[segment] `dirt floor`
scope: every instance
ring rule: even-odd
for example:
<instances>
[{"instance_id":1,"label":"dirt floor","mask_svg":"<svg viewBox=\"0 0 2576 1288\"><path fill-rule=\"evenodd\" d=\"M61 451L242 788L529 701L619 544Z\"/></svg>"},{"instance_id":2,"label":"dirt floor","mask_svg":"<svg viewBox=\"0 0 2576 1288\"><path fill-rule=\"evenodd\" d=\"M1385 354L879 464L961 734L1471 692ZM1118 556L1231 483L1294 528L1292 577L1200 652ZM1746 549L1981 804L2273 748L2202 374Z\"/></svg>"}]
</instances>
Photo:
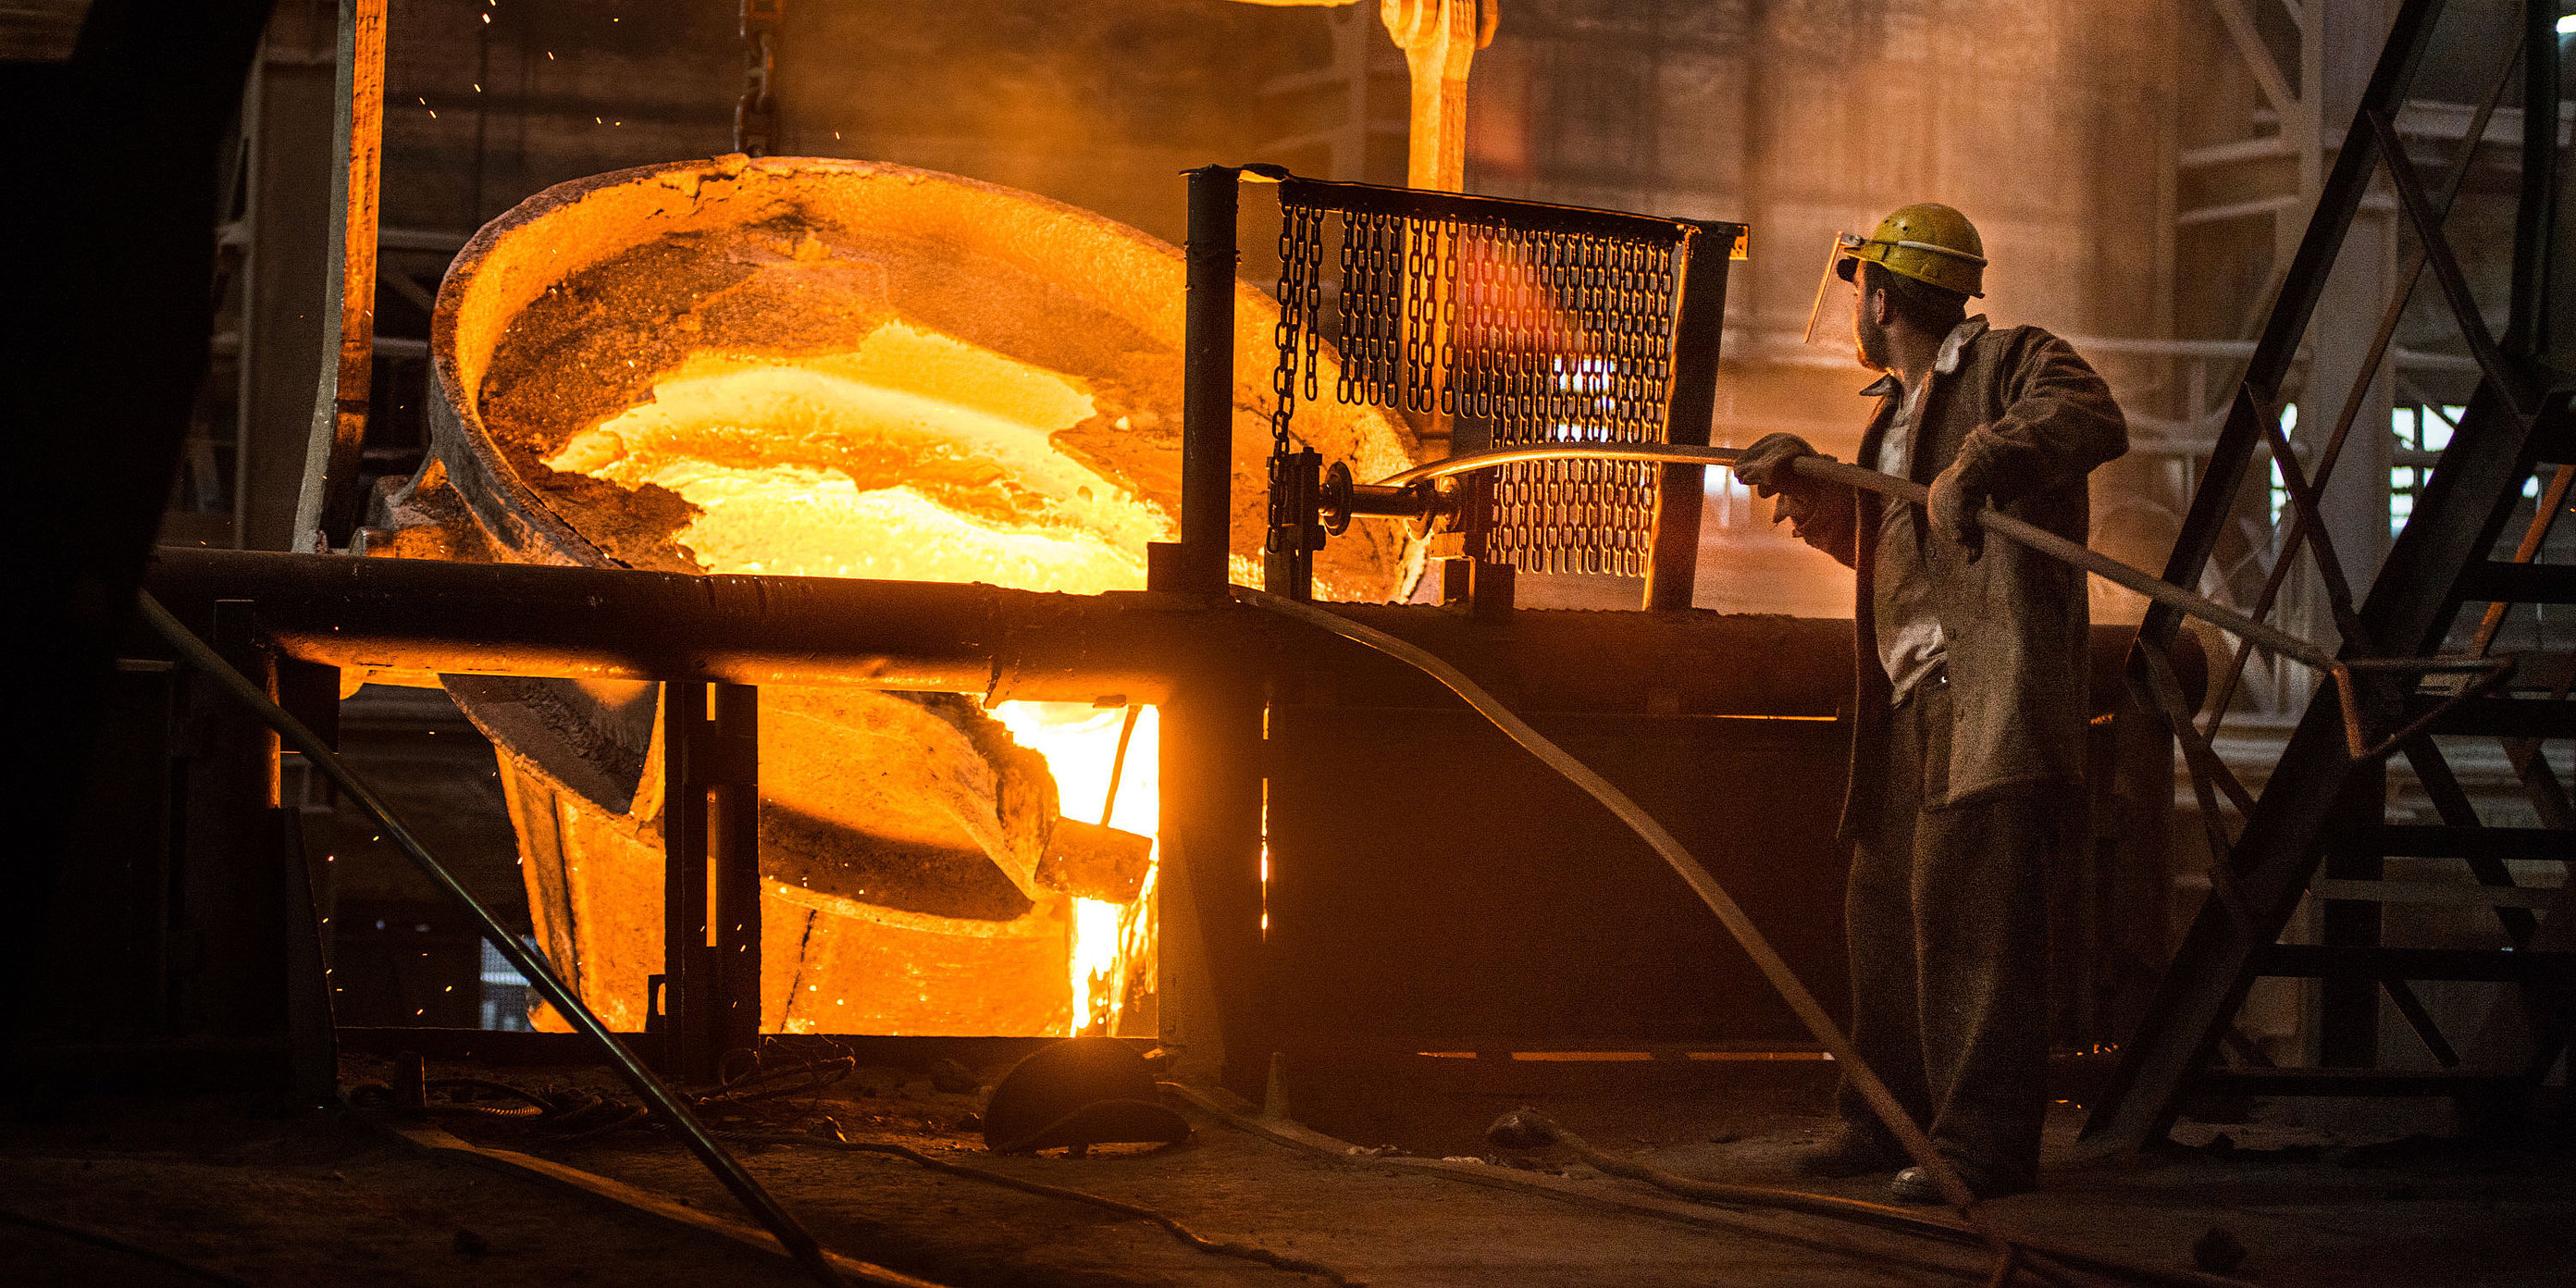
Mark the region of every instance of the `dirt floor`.
<instances>
[{"instance_id":1,"label":"dirt floor","mask_svg":"<svg viewBox=\"0 0 2576 1288\"><path fill-rule=\"evenodd\" d=\"M708 1109L760 1177L835 1250L951 1285L1343 1284L1404 1285L1943 1285L1982 1282L1988 1267L1974 1253L1824 1218L1692 1204L1597 1172L1557 1152L1518 1154L1483 1142L1481 1127L1515 1105L1534 1104L1608 1152L1703 1178L1786 1185L1785 1155L1819 1131L1827 1067L1790 1068L1465 1070L1359 1080L1328 1069L1283 1083L1297 1116L1355 1143L1248 1130L1194 1109L1195 1137L1177 1146L1002 1159L983 1150L978 1113L996 1070L945 1070L943 1091L920 1070L857 1068L821 1087ZM73 1101L19 1108L0 1131L0 1282L15 1284L539 1285L807 1283L775 1255L533 1175L465 1144L615 1179L731 1222L741 1211L668 1136L649 1125L625 1126L618 1089L595 1070L433 1066L428 1116L362 1108L282 1114L240 1101ZM2045 1190L1988 1204L1998 1225L2177 1270L2232 1244L2244 1250L2236 1275L2265 1285L2560 1285L2576 1270L2562 1233L2576 1214L2576 1169L2565 1141L2474 1148L2423 1137L2378 1138L2287 1123L2181 1124L2171 1142L2143 1156L2076 1161L2071 1106L2053 1125ZM1257 1248L1309 1271L1199 1249L1140 1217L842 1147L846 1140L900 1143L943 1161L1152 1208L1208 1240ZM349 1061L355 1103L385 1106L386 1062ZM520 1099L434 1079L474 1075L537 1093L554 1108L519 1118ZM1819 1191L1881 1202L1884 1178L1813 1184Z\"/></svg>"}]
</instances>

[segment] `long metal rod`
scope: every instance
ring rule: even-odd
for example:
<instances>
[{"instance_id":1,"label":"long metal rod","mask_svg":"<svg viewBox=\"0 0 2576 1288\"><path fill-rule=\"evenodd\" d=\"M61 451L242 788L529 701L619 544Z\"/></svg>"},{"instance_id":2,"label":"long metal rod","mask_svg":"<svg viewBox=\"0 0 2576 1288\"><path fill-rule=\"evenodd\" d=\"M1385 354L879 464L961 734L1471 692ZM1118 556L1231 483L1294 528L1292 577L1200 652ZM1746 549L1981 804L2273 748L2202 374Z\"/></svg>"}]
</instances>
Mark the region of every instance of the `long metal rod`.
<instances>
[{"instance_id":1,"label":"long metal rod","mask_svg":"<svg viewBox=\"0 0 2576 1288\"><path fill-rule=\"evenodd\" d=\"M2110 580L2175 609L2209 621L2260 646L2327 671L2337 666L2332 652L2040 528L1989 508L1976 515L1981 528ZM1509 464L1556 459L1581 459L1732 464L1740 448L1671 446L1570 444L1528 445L1460 455L1407 470L1381 481L1381 486L1402 486ZM1855 487L1919 504L1929 499L1926 485L1816 456L1806 456L1792 462L1791 468L1805 478Z\"/></svg>"},{"instance_id":2,"label":"long metal rod","mask_svg":"<svg viewBox=\"0 0 2576 1288\"><path fill-rule=\"evenodd\" d=\"M1979 528L2118 584L2169 608L2208 621L2260 647L2304 663L2332 677L2343 703L2342 717L2348 754L2357 761L2390 755L2395 741L2370 742L2363 727L2352 673L2354 667L2323 646L2292 635L2041 528L1989 507L1976 514ZM1601 445L1568 443L1519 446L1451 457L1388 476L1378 486L1407 486L1501 465L1553 459L1594 459L1732 464L1738 448L1673 445ZM2370 669L2429 672L2479 672L2482 677L2409 727L2408 735L2503 682L2513 666L2512 660L2368 658ZM1808 479L1848 486L1918 504L1929 503L1926 485L1813 455L1793 459L1789 468Z\"/></svg>"},{"instance_id":3,"label":"long metal rod","mask_svg":"<svg viewBox=\"0 0 2576 1288\"><path fill-rule=\"evenodd\" d=\"M709 1132L680 1099L614 1036L597 1015L448 871L397 816L388 804L309 728L277 704L170 613L149 591L138 592L138 605L147 623L180 654L181 658L259 716L299 753L372 815L427 880L476 923L483 937L551 1004L600 1049L620 1078L678 1133L688 1148L818 1283L837 1288L847 1283L830 1263L818 1242ZM939 1288L931 1282L870 1265L864 1276L869 1282L905 1288Z\"/></svg>"}]
</instances>

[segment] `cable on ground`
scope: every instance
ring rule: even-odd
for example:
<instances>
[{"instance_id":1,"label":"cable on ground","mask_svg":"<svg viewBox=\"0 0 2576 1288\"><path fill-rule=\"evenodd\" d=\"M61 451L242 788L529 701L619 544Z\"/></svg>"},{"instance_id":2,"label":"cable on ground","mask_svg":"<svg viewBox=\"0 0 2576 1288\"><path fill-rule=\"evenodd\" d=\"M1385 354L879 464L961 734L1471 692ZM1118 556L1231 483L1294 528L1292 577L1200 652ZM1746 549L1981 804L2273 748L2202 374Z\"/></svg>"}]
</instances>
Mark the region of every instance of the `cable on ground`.
<instances>
[{"instance_id":1,"label":"cable on ground","mask_svg":"<svg viewBox=\"0 0 2576 1288\"><path fill-rule=\"evenodd\" d=\"M1326 1265L1246 1243L1210 1239L1158 1209L1093 1193L1044 1183L941 1159L901 1144L851 1139L832 1116L822 1118L832 1133L830 1138L784 1135L741 1136L745 1139L780 1144L811 1145L899 1157L935 1171L974 1179L1041 1196L1082 1203L1155 1224L1186 1245L1203 1252L1252 1261L1286 1271L1319 1277L1343 1288L1365 1288L1367 1283Z\"/></svg>"},{"instance_id":2,"label":"cable on ground","mask_svg":"<svg viewBox=\"0 0 2576 1288\"><path fill-rule=\"evenodd\" d=\"M158 1265L196 1276L225 1288L253 1288L248 1281L224 1272L214 1270L91 1228L69 1224L10 1209L0 1208L0 1220L6 1220L151 1262Z\"/></svg>"}]
</instances>

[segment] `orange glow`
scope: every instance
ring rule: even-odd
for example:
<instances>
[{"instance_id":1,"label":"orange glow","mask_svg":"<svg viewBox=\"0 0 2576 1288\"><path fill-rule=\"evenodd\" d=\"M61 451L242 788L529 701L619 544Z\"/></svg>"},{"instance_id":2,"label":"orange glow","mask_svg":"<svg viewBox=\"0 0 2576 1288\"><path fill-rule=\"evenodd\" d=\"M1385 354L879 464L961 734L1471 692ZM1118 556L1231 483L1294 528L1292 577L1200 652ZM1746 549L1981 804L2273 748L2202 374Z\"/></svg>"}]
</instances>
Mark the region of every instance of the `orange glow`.
<instances>
[{"instance_id":1,"label":"orange glow","mask_svg":"<svg viewBox=\"0 0 2576 1288\"><path fill-rule=\"evenodd\" d=\"M855 352L797 361L695 355L656 385L654 399L575 435L545 464L632 488L652 484L677 493L702 511L676 537L709 571L971 582L1078 593L1143 588L1145 544L1174 535L1164 512L1054 446L1049 437L1092 415L1092 399L1064 378L930 332L893 322L876 330Z\"/></svg>"},{"instance_id":2,"label":"orange glow","mask_svg":"<svg viewBox=\"0 0 2576 1288\"><path fill-rule=\"evenodd\" d=\"M1096 821L1105 798L1125 711L1065 703L1006 702L992 710L1020 743L1043 753L1057 779L1065 815ZM1144 963L1151 941L1151 875L1146 893L1128 905L1075 897L1071 972L1076 1011L1075 1032L1114 1032L1117 1010L1127 992L1132 972ZM1118 785L1118 797L1107 825L1148 836L1156 835L1159 799L1156 736L1158 713L1151 706L1142 708Z\"/></svg>"},{"instance_id":3,"label":"orange glow","mask_svg":"<svg viewBox=\"0 0 2576 1288\"><path fill-rule=\"evenodd\" d=\"M697 353L655 383L653 399L575 434L544 464L634 489L652 485L680 495L698 511L674 537L707 571L982 583L1077 594L1143 588L1145 544L1175 535L1163 510L1057 445L1053 436L1094 416L1094 402L1078 381L924 329L889 321L848 352L796 359ZM1031 889L1069 904L1071 1032L1114 1032L1119 1008L1152 954L1151 874L1143 894L1127 905ZM1057 784L1062 815L1100 821L1125 710L1059 703L1007 702L990 711L1020 744L1042 754ZM1159 802L1154 709L1144 708L1129 745L1111 826L1153 836Z\"/></svg>"}]
</instances>

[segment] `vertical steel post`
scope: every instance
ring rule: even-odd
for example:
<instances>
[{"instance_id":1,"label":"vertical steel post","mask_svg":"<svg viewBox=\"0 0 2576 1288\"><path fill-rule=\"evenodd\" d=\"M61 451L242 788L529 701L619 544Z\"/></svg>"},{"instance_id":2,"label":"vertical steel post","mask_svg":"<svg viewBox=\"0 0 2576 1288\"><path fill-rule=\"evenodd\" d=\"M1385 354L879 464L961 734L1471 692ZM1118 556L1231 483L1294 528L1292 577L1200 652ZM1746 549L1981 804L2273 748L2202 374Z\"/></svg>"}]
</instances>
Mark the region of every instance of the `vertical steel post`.
<instances>
[{"instance_id":1,"label":"vertical steel post","mask_svg":"<svg viewBox=\"0 0 2576 1288\"><path fill-rule=\"evenodd\" d=\"M385 57L385 0L341 0L337 110L340 165L334 170L331 247L336 261L326 279L324 354L291 548L317 552L345 543L360 518L364 500L358 488L362 445L371 396Z\"/></svg>"},{"instance_id":2,"label":"vertical steel post","mask_svg":"<svg viewBox=\"0 0 2576 1288\"><path fill-rule=\"evenodd\" d=\"M1181 563L1173 589L1208 594L1221 593L1227 584L1231 505L1236 271L1239 258L1237 231L1239 169L1211 165L1188 172L1189 210L1187 248L1182 444Z\"/></svg>"},{"instance_id":3,"label":"vertical steel post","mask_svg":"<svg viewBox=\"0 0 2576 1288\"><path fill-rule=\"evenodd\" d=\"M745 87L737 103L734 125L734 150L752 157L770 156L778 129L775 95L776 53L785 0L742 0L739 23L745 58Z\"/></svg>"},{"instance_id":4,"label":"vertical steel post","mask_svg":"<svg viewBox=\"0 0 2576 1288\"><path fill-rule=\"evenodd\" d=\"M2317 1013L2316 1063L2326 1067L2369 1068L2378 1065L2382 984L2376 977L2358 972L2325 976L2316 983ZM2376 900L2322 899L2318 942L2332 946L2370 948L2382 945L2383 905ZM2328 878L2373 882L2384 877L2385 859L2364 840L2329 834L2323 870ZM2367 769L2357 769L2348 777L2337 811L2344 818L2373 820L2385 817L2386 773L2384 762Z\"/></svg>"},{"instance_id":5,"label":"vertical steel post","mask_svg":"<svg viewBox=\"0 0 2576 1288\"><path fill-rule=\"evenodd\" d=\"M710 920L720 993L713 1015L713 1046L716 1053L756 1046L761 1030L761 892L759 862L758 689L750 685L721 684L710 687L714 705L714 736L723 741L730 779L711 792L715 813L710 825Z\"/></svg>"},{"instance_id":6,"label":"vertical steel post","mask_svg":"<svg viewBox=\"0 0 2576 1288\"><path fill-rule=\"evenodd\" d=\"M2561 75L2556 19L2558 0L2526 0L2524 19L2524 87L2522 151L2509 313L2503 348L2522 357L2537 355L2547 350L2546 315L2554 229Z\"/></svg>"},{"instance_id":7,"label":"vertical steel post","mask_svg":"<svg viewBox=\"0 0 2576 1288\"><path fill-rule=\"evenodd\" d=\"M665 1059L674 1076L684 1081L712 1081L726 1051L751 1047L758 1040L760 1013L757 737L757 690L743 685L670 682L663 685L665 891L663 998Z\"/></svg>"},{"instance_id":8,"label":"vertical steel post","mask_svg":"<svg viewBox=\"0 0 2576 1288\"><path fill-rule=\"evenodd\" d=\"M1701 225L1689 240L1676 329L1672 394L1668 403L1667 442L1702 447L1709 444L1729 265L1734 242L1732 226ZM1647 567L1644 607L1650 610L1687 609L1692 603L1704 505L1704 466L1667 464L1660 467L1660 485Z\"/></svg>"},{"instance_id":9,"label":"vertical steel post","mask_svg":"<svg viewBox=\"0 0 2576 1288\"><path fill-rule=\"evenodd\" d=\"M1237 683L1200 676L1164 705L1160 725L1162 842L1168 879L1187 889L1183 900L1197 923L1176 936L1199 949L1194 965L1204 978L1182 982L1179 993L1213 1000L1216 1061L1207 1060L1206 1042L1185 1057L1195 1069L1214 1064L1221 1079L1236 1090L1255 1094L1268 1046L1258 1034L1261 919L1262 704ZM1152 583L1155 588L1210 595L1223 593L1228 581L1231 511L1235 313L1240 171L1212 165L1190 171L1184 359L1181 539Z\"/></svg>"},{"instance_id":10,"label":"vertical steel post","mask_svg":"<svg viewBox=\"0 0 2576 1288\"><path fill-rule=\"evenodd\" d=\"M1266 1065L1267 1043L1258 1035L1261 920L1262 707L1259 697L1226 680L1198 677L1164 705L1160 728L1162 842L1168 879L1187 889L1183 900L1197 923L1177 936L1200 950L1194 965L1204 978L1181 982L1180 994L1213 1000L1215 1061L1204 1047L1185 1056L1198 1069L1213 1063L1220 1079L1237 1091L1258 1094L1258 1068ZM1190 172L1184 358L1181 539L1153 588L1212 595L1223 593L1228 582L1231 511L1235 315L1240 171L1211 165Z\"/></svg>"},{"instance_id":11,"label":"vertical steel post","mask_svg":"<svg viewBox=\"0 0 2576 1288\"><path fill-rule=\"evenodd\" d=\"M1191 963L1203 978L1178 982L1181 995L1213 1000L1214 1024L1167 1012L1191 1047L1184 1056L1200 1075L1213 1071L1230 1089L1258 1098L1270 1055L1261 952L1264 933L1263 831L1264 775L1262 771L1265 701L1257 686L1232 677L1199 675L1163 704L1159 727L1162 803L1160 832L1166 879L1186 888L1186 903L1196 925L1173 928L1197 951ZM1181 962L1167 963L1166 982ZM1211 1060L1208 1045L1221 1049Z\"/></svg>"},{"instance_id":12,"label":"vertical steel post","mask_svg":"<svg viewBox=\"0 0 2576 1288\"><path fill-rule=\"evenodd\" d=\"M277 1041L278 1062L248 1075L257 1083L290 1090L296 1076L286 1042L293 996L286 972L294 956L281 871L286 843L281 831L279 739L264 723L206 685L196 684L189 700L183 822L175 856L174 959L170 986L176 1031L188 1034ZM275 693L275 653L263 646L250 600L218 600L214 605L211 642L218 655L266 693Z\"/></svg>"},{"instance_id":13,"label":"vertical steel post","mask_svg":"<svg viewBox=\"0 0 2576 1288\"><path fill-rule=\"evenodd\" d=\"M318 1102L336 1095L338 1058L331 980L331 945L321 918L323 901L317 892L317 873L305 844L299 804L283 800L283 774L276 827L281 841L279 872L286 925L287 1019L294 1091ZM339 741L340 668L306 662L271 651L274 699L335 751Z\"/></svg>"}]
</instances>

